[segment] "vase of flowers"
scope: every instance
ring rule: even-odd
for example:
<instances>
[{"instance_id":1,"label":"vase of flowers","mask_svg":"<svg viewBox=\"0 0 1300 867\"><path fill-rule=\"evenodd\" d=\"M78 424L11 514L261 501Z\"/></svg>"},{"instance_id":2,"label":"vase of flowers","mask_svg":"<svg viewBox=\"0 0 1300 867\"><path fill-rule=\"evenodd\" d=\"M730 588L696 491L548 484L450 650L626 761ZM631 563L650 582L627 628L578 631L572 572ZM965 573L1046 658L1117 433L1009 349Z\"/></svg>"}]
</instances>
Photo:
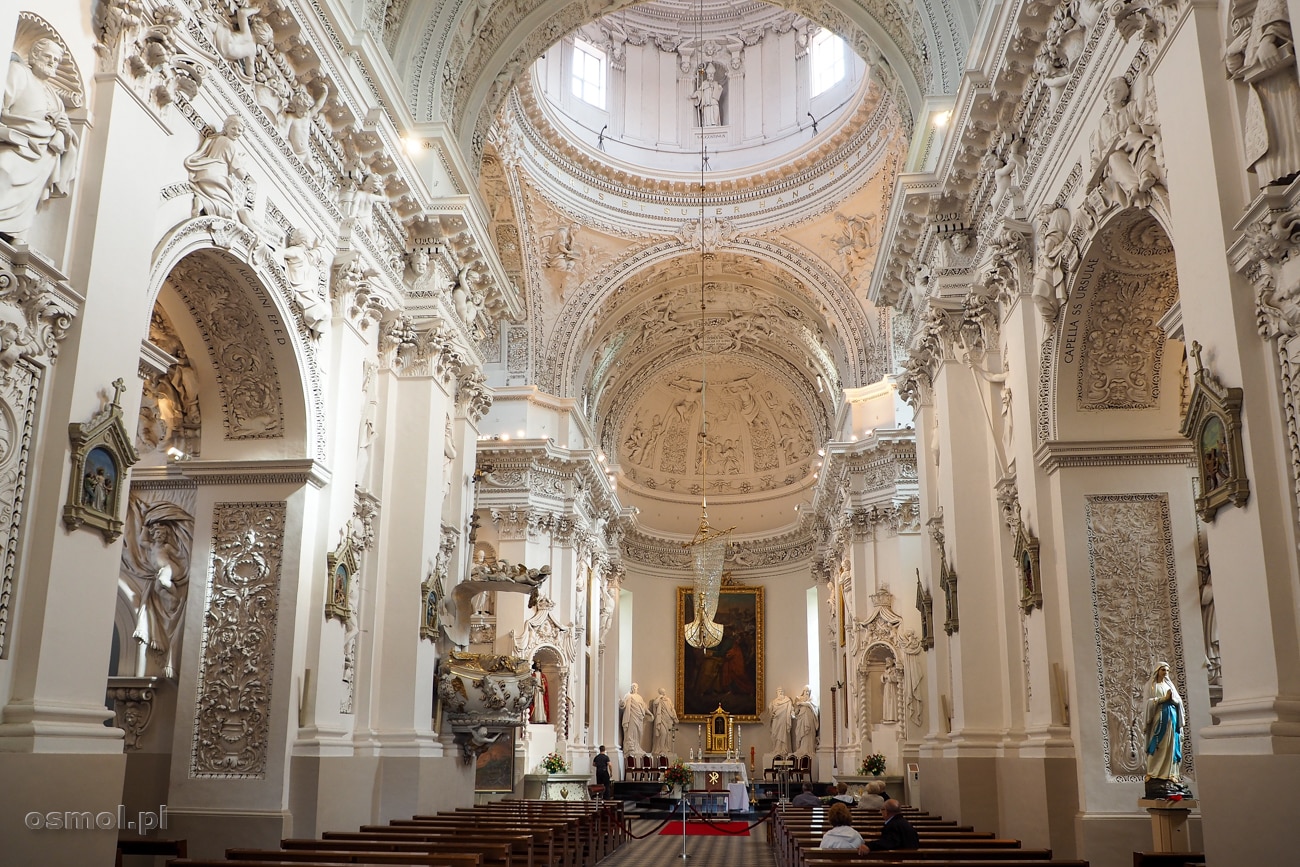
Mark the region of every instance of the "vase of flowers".
<instances>
[{"instance_id":1,"label":"vase of flowers","mask_svg":"<svg viewBox=\"0 0 1300 867\"><path fill-rule=\"evenodd\" d=\"M679 761L665 769L663 782L671 787L672 796L676 798L680 797L685 788L689 786L693 780L693 772Z\"/></svg>"},{"instance_id":2,"label":"vase of flowers","mask_svg":"<svg viewBox=\"0 0 1300 867\"><path fill-rule=\"evenodd\" d=\"M858 773L863 776L867 775L880 776L884 773L886 766L886 762L885 757L881 754L877 753L869 756L864 759Z\"/></svg>"},{"instance_id":3,"label":"vase of flowers","mask_svg":"<svg viewBox=\"0 0 1300 867\"><path fill-rule=\"evenodd\" d=\"M551 752L541 760L541 768L549 774L561 774L565 773L569 770L568 765L563 756L555 752Z\"/></svg>"}]
</instances>

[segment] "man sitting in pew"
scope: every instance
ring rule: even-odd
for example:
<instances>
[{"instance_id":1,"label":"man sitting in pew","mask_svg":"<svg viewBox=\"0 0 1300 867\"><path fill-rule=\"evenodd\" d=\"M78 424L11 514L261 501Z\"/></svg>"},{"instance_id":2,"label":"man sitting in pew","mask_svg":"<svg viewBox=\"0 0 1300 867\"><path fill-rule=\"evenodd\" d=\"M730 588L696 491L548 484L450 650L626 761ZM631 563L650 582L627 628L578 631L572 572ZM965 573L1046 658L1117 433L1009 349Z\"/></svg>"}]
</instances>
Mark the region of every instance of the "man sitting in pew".
<instances>
[{"instance_id":1,"label":"man sitting in pew","mask_svg":"<svg viewBox=\"0 0 1300 867\"><path fill-rule=\"evenodd\" d=\"M811 806L812 807L818 807L822 805L821 800L813 792L813 786L809 783L804 783L802 789L801 793L792 800L791 805L797 807Z\"/></svg>"},{"instance_id":2,"label":"man sitting in pew","mask_svg":"<svg viewBox=\"0 0 1300 867\"><path fill-rule=\"evenodd\" d=\"M902 808L897 800L889 799L880 810L884 822L880 835L876 840L868 841L859 847L858 851L863 854L870 851L915 850L920 848L918 833L902 815Z\"/></svg>"},{"instance_id":3,"label":"man sitting in pew","mask_svg":"<svg viewBox=\"0 0 1300 867\"><path fill-rule=\"evenodd\" d=\"M842 803L833 803L826 816L832 827L825 832L819 844L820 849L857 849L863 845L863 839L860 833L852 827L852 813L848 806Z\"/></svg>"}]
</instances>

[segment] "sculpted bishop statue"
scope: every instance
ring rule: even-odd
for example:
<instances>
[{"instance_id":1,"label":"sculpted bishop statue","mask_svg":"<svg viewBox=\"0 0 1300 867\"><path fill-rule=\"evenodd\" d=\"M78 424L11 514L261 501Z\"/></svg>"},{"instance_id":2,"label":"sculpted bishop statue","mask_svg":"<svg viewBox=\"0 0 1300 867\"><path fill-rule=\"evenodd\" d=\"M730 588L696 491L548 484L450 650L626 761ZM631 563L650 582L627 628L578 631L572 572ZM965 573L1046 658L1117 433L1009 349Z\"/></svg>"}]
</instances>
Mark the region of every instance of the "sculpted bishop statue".
<instances>
[{"instance_id":1,"label":"sculpted bishop statue","mask_svg":"<svg viewBox=\"0 0 1300 867\"><path fill-rule=\"evenodd\" d=\"M0 113L0 233L25 242L39 206L52 196L65 196L75 176L79 140L71 126L60 90L55 86L53 78L63 58L63 49L56 41L46 38L32 44L26 60L14 59L10 61Z\"/></svg>"}]
</instances>

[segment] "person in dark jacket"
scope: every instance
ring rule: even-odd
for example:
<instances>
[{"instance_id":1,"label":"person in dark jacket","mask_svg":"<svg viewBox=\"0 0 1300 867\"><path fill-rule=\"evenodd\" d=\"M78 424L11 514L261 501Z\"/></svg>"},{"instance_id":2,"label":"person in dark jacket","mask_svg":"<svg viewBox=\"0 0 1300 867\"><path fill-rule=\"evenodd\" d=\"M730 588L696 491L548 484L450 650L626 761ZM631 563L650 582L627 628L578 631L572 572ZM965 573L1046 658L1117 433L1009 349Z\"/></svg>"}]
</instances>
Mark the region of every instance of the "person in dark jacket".
<instances>
[{"instance_id":1,"label":"person in dark jacket","mask_svg":"<svg viewBox=\"0 0 1300 867\"><path fill-rule=\"evenodd\" d=\"M818 807L822 805L821 800L813 792L813 788L811 784L805 783L802 788L802 792L792 800L791 806L800 807L810 806L811 807Z\"/></svg>"},{"instance_id":2,"label":"person in dark jacket","mask_svg":"<svg viewBox=\"0 0 1300 867\"><path fill-rule=\"evenodd\" d=\"M603 787L601 791L601 798L608 797L611 784L610 763L610 758L606 753L606 749L604 745L600 745L598 754L593 760L593 764L595 768L596 783Z\"/></svg>"},{"instance_id":3,"label":"person in dark jacket","mask_svg":"<svg viewBox=\"0 0 1300 867\"><path fill-rule=\"evenodd\" d=\"M919 849L919 837L916 831L901 814L903 809L897 800L887 800L881 811L884 822L880 835L877 839L869 841L859 847L859 852L863 854L869 851L912 850Z\"/></svg>"}]
</instances>

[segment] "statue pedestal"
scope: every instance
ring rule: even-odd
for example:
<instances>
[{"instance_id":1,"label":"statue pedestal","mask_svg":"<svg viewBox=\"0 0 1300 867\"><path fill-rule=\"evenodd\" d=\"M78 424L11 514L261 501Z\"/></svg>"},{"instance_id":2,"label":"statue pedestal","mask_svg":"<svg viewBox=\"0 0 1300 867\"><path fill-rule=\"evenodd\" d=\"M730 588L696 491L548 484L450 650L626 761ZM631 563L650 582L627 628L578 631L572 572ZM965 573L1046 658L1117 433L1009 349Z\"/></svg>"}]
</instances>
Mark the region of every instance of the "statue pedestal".
<instances>
[{"instance_id":1,"label":"statue pedestal","mask_svg":"<svg viewBox=\"0 0 1300 867\"><path fill-rule=\"evenodd\" d=\"M1181 801L1138 799L1139 807L1147 810L1151 817L1153 838L1153 852L1190 852L1188 821L1191 810L1198 806L1198 802L1191 799L1185 799Z\"/></svg>"}]
</instances>

